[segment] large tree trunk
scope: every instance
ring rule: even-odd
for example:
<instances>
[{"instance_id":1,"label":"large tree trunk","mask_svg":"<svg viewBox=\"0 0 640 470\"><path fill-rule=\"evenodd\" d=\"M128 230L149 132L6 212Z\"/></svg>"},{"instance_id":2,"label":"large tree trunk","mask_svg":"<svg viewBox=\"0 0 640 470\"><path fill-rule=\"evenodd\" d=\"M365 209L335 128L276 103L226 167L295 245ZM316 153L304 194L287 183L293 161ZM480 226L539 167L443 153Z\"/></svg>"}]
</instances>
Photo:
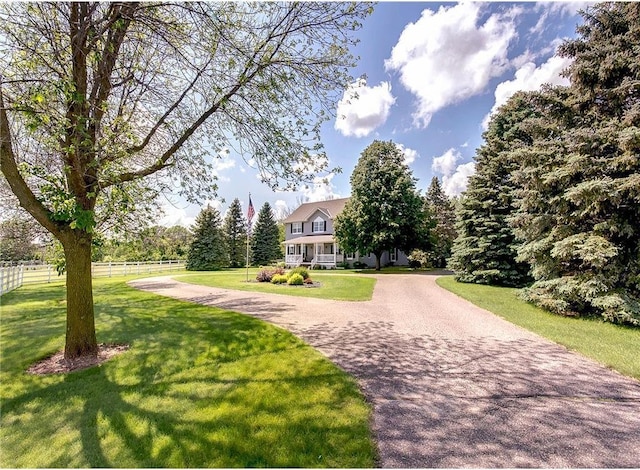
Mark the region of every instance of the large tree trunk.
<instances>
[{"instance_id":1,"label":"large tree trunk","mask_svg":"<svg viewBox=\"0 0 640 470\"><path fill-rule=\"evenodd\" d=\"M375 265L375 269L376 271L380 271L381 269L381 254L383 253L377 253L376 251L375 256L376 260Z\"/></svg>"},{"instance_id":2,"label":"large tree trunk","mask_svg":"<svg viewBox=\"0 0 640 470\"><path fill-rule=\"evenodd\" d=\"M98 350L95 331L91 268L91 244L92 236L84 231L74 230L66 233L62 240L66 262L66 271L67 321L65 351L64 356L66 360L72 360L82 356L97 356Z\"/></svg>"}]
</instances>

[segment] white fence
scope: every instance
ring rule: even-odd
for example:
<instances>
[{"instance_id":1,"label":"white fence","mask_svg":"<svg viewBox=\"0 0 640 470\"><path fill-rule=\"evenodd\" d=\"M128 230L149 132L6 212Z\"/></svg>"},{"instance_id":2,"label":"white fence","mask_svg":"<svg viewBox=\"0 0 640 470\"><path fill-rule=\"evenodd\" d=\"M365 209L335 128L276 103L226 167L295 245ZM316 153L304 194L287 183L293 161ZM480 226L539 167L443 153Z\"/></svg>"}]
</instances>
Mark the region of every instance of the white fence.
<instances>
[{"instance_id":1,"label":"white fence","mask_svg":"<svg viewBox=\"0 0 640 470\"><path fill-rule=\"evenodd\" d=\"M25 264L15 266L0 267L0 295L8 292L26 284L47 283L65 280L65 275L59 276L54 266L43 264ZM122 275L145 274L164 272L183 269L187 263L183 260L168 260L168 261L122 262L92 263L92 277L109 277Z\"/></svg>"}]
</instances>

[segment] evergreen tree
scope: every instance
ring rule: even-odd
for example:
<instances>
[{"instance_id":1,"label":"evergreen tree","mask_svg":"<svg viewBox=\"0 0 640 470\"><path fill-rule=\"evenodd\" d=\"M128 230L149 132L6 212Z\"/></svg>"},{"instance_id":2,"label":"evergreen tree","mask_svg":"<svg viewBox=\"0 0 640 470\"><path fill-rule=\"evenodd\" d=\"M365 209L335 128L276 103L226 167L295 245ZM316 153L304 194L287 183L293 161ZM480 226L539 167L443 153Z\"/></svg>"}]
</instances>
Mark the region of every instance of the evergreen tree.
<instances>
[{"instance_id":1,"label":"evergreen tree","mask_svg":"<svg viewBox=\"0 0 640 470\"><path fill-rule=\"evenodd\" d=\"M456 216L453 204L449 197L445 194L438 178L433 177L425 198L425 209L432 220L431 237L432 246L429 252L430 264L435 267L442 268L446 266L447 260L451 255L451 249L457 233L455 228Z\"/></svg>"},{"instance_id":2,"label":"evergreen tree","mask_svg":"<svg viewBox=\"0 0 640 470\"><path fill-rule=\"evenodd\" d=\"M279 231L277 223L271 207L266 201L258 213L257 220L251 238L251 257L253 265L267 265L273 261L282 257L282 250L279 241Z\"/></svg>"},{"instance_id":3,"label":"evergreen tree","mask_svg":"<svg viewBox=\"0 0 640 470\"><path fill-rule=\"evenodd\" d=\"M571 111L566 113L545 112L546 132L541 133L531 157L523 161L525 165L518 179L523 188L517 225L519 235L524 241L520 256L532 263L536 282L525 293L526 298L553 311L568 315L598 314L611 321L640 324L640 187L640 99L638 93L640 72L640 3L599 3L583 13L585 23L577 28L578 38L564 43L560 49L561 55L574 59L567 72L571 82L570 90L558 105ZM541 166L543 160L551 162Z\"/></svg>"},{"instance_id":4,"label":"evergreen tree","mask_svg":"<svg viewBox=\"0 0 640 470\"><path fill-rule=\"evenodd\" d=\"M186 269L199 271L218 270L228 265L229 261L224 235L221 226L221 219L219 211L209 205L199 213L196 219L193 231L193 240L190 246L187 258Z\"/></svg>"},{"instance_id":5,"label":"evergreen tree","mask_svg":"<svg viewBox=\"0 0 640 470\"><path fill-rule=\"evenodd\" d=\"M229 258L229 267L240 267L245 266L246 262L247 225L247 222L243 214L240 202L237 197L231 204L224 221L223 229L227 246Z\"/></svg>"},{"instance_id":6,"label":"evergreen tree","mask_svg":"<svg viewBox=\"0 0 640 470\"><path fill-rule=\"evenodd\" d=\"M404 155L393 142L375 141L362 152L351 178L352 195L342 211L335 219L334 232L343 250L347 252L373 253L376 257L376 269L380 270L380 258L383 252L391 249L398 248L408 253L411 249L419 247L425 242L423 202L416 189L416 181L409 168L404 162Z\"/></svg>"},{"instance_id":7,"label":"evergreen tree","mask_svg":"<svg viewBox=\"0 0 640 470\"><path fill-rule=\"evenodd\" d=\"M475 157L476 169L460 202L456 224L458 236L454 243L449 267L455 271L457 280L464 282L513 286L521 286L528 280L529 265L516 259L518 246L513 229L509 223L515 209L513 203L516 186L512 179L512 174L519 166L514 149L530 146L533 139L523 124L525 119L536 115L529 102L529 94L520 93L515 95L492 116L487 130L483 135L485 142L478 150Z\"/></svg>"}]
</instances>

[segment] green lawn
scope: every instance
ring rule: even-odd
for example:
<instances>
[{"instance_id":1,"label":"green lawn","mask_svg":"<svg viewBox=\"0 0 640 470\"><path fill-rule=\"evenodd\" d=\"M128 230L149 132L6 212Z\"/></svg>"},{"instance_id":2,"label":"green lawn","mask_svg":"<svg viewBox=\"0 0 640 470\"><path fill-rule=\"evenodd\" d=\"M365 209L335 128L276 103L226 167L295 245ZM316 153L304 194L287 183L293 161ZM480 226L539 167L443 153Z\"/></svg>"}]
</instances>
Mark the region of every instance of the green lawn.
<instances>
[{"instance_id":1,"label":"green lawn","mask_svg":"<svg viewBox=\"0 0 640 470\"><path fill-rule=\"evenodd\" d=\"M598 319L570 318L552 314L534 306L518 298L517 289L455 282L453 276L439 277L437 282L440 286L505 319L599 362L621 373L640 380L640 328L625 327L604 322Z\"/></svg>"},{"instance_id":2,"label":"green lawn","mask_svg":"<svg viewBox=\"0 0 640 470\"><path fill-rule=\"evenodd\" d=\"M2 409L0 417L0 467L372 467L375 453L369 430L370 411L354 380L310 347L286 331L253 318L228 311L173 300L128 288L123 279L95 279L96 325L99 342L129 344L131 349L98 367L65 375L35 376L24 372L32 363L63 348L64 337L64 288L60 284L23 287L3 296L0 329L0 397Z\"/></svg>"},{"instance_id":3,"label":"green lawn","mask_svg":"<svg viewBox=\"0 0 640 470\"><path fill-rule=\"evenodd\" d=\"M263 282L259 282L255 280L258 269L250 267L248 281L245 269L233 269L211 272L199 272L185 275L175 276L175 279L183 282L235 290L261 292L327 299L353 301L365 301L371 299L376 280L374 277L354 275L347 271L331 271L325 270L309 271L310 277L320 283L320 287L313 287L278 285Z\"/></svg>"}]
</instances>

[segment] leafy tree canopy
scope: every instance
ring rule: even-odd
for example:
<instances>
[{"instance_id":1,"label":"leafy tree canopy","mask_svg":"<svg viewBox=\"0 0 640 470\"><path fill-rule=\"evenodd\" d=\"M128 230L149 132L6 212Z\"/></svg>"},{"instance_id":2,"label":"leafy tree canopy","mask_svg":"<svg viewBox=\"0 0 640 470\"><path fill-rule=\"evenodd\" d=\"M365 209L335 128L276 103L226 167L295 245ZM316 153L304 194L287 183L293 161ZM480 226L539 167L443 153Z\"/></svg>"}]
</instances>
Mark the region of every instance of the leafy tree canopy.
<instances>
[{"instance_id":1,"label":"leafy tree canopy","mask_svg":"<svg viewBox=\"0 0 640 470\"><path fill-rule=\"evenodd\" d=\"M351 176L352 195L342 211L335 219L335 234L343 250L347 252L374 253L376 257L376 269L380 269L380 257L384 251L397 248L407 252L423 243L427 234L423 231L424 223L423 201L416 189L416 181L404 160L403 154L393 142L375 141L363 151Z\"/></svg>"},{"instance_id":2,"label":"leafy tree canopy","mask_svg":"<svg viewBox=\"0 0 640 470\"><path fill-rule=\"evenodd\" d=\"M356 63L348 48L355 43L353 33L373 8L368 3L315 2L191 2L173 3L103 2L6 2L0 5L0 169L20 204L62 243L66 258L67 280L67 318L65 358L97 355L90 270L92 235L106 219L121 220L144 202L152 202L159 192L178 186L189 200L211 195L215 189L207 157L232 144L240 154L254 158L266 183L288 187L327 168L319 137L321 124L330 116L343 89L353 81L348 72Z\"/></svg>"}]
</instances>

